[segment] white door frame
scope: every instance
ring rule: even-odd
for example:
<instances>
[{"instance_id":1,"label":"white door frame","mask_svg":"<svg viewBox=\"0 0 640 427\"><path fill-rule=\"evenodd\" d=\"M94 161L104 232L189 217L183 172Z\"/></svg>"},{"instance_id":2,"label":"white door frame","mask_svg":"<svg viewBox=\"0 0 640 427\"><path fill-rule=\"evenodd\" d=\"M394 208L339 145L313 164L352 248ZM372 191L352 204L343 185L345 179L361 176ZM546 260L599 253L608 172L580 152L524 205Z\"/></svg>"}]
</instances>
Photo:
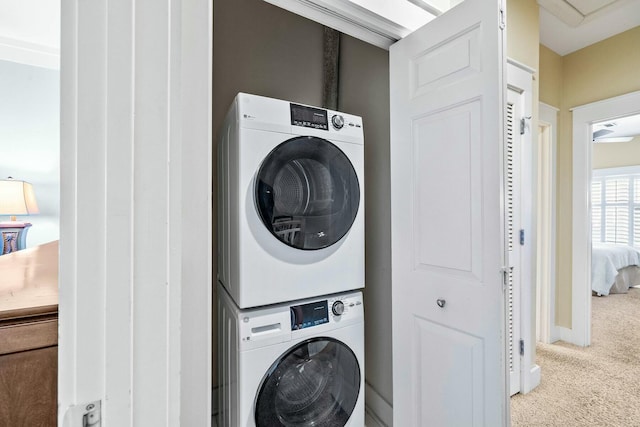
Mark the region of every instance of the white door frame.
<instances>
[{"instance_id":1,"label":"white door frame","mask_svg":"<svg viewBox=\"0 0 640 427\"><path fill-rule=\"evenodd\" d=\"M580 346L587 346L591 344L591 202L590 197L592 166L592 147L591 126L594 122L636 114L640 113L640 90L623 95L572 108L573 116L573 173L572 178L573 192L572 201L573 213L572 236L572 326L570 335L566 337L567 341Z\"/></svg>"},{"instance_id":2,"label":"white door frame","mask_svg":"<svg viewBox=\"0 0 640 427\"><path fill-rule=\"evenodd\" d=\"M525 230L525 245L521 248L520 289L520 338L525 344L525 350L520 362L521 373L520 392L527 393L534 389L540 383L540 369L534 362L535 358L535 337L532 333L533 325L532 321L533 317L532 308L537 272L534 267L536 263L537 233L535 208L537 204L534 195L534 168L537 158L534 148L533 134L534 130L531 125L531 119L533 112L533 77L535 70L508 57L507 62L507 87L521 94L524 98L522 115L525 121L525 132L516 139L522 148L520 158L520 184L521 206L520 222L521 228ZM520 126L519 117L513 131L518 131Z\"/></svg>"},{"instance_id":3,"label":"white door frame","mask_svg":"<svg viewBox=\"0 0 640 427\"><path fill-rule=\"evenodd\" d=\"M551 343L558 340L559 336L555 329L555 309L556 303L555 299L556 285L555 275L556 239L556 199L557 125L557 117L559 109L544 103L539 102L539 125L548 129L549 133L548 138L550 158L544 160L538 156L538 166L543 162L548 162L550 182L547 183L547 189L537 188L547 199L550 206L550 211L541 213L538 223L545 222L548 226L546 230L540 230L539 235L544 242L539 242L541 247L539 265L544 262L547 268L539 272L537 279L539 295L539 301L537 305L537 319L539 326L539 335L538 340L544 343ZM537 180L540 185L540 175Z\"/></svg>"},{"instance_id":4,"label":"white door frame","mask_svg":"<svg viewBox=\"0 0 640 427\"><path fill-rule=\"evenodd\" d=\"M152 425L157 426L193 425L206 426L211 423L211 210L212 161L211 122L212 0L195 0L96 2L66 0L62 1L61 68L61 188L59 318L58 423L65 427L82 425L81 412L90 401L101 401L102 426Z\"/></svg>"}]
</instances>

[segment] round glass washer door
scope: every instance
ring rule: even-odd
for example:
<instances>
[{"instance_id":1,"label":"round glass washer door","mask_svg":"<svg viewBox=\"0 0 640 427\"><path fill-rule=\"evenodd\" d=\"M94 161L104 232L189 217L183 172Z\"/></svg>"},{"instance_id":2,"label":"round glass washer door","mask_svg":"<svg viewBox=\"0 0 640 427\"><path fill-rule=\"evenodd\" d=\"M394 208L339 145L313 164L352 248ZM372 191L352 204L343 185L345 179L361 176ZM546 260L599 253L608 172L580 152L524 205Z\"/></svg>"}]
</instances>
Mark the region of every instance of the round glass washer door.
<instances>
[{"instance_id":1,"label":"round glass washer door","mask_svg":"<svg viewBox=\"0 0 640 427\"><path fill-rule=\"evenodd\" d=\"M325 248L337 242L349 231L356 217L360 201L360 190L358 178L352 164L342 150L330 142L320 138L304 136L290 139L280 144L271 151L261 164L256 177L255 192L256 205L260 218L271 234L284 243L294 248L305 250L313 250Z\"/></svg>"},{"instance_id":2,"label":"round glass washer door","mask_svg":"<svg viewBox=\"0 0 640 427\"><path fill-rule=\"evenodd\" d=\"M255 417L256 427L340 427L345 426L355 407L359 395L361 378L360 367L356 357L352 350L340 341L325 337L319 337L302 342L287 352L269 368L258 390L255 405Z\"/></svg>"}]
</instances>

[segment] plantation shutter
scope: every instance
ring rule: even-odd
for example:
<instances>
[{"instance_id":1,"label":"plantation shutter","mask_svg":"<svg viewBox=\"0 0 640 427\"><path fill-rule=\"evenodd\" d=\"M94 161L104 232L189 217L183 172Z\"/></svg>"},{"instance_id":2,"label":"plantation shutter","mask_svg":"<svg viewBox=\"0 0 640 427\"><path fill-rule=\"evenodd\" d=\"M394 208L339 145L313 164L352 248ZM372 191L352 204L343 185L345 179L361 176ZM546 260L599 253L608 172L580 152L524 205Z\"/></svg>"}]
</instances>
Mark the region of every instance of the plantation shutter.
<instances>
[{"instance_id":1,"label":"plantation shutter","mask_svg":"<svg viewBox=\"0 0 640 427\"><path fill-rule=\"evenodd\" d=\"M601 242L632 245L640 248L640 174L636 173L621 175L595 176L592 181L591 192L592 212L592 241Z\"/></svg>"},{"instance_id":2,"label":"plantation shutter","mask_svg":"<svg viewBox=\"0 0 640 427\"><path fill-rule=\"evenodd\" d=\"M605 220L605 233L604 238L605 242L612 243L629 244L629 233L630 229L629 224L630 179L626 177L623 178L614 178L605 180L605 208L604 212Z\"/></svg>"},{"instance_id":3,"label":"plantation shutter","mask_svg":"<svg viewBox=\"0 0 640 427\"><path fill-rule=\"evenodd\" d=\"M593 179L591 189L592 213L592 241L602 241L602 181Z\"/></svg>"},{"instance_id":4,"label":"plantation shutter","mask_svg":"<svg viewBox=\"0 0 640 427\"><path fill-rule=\"evenodd\" d=\"M634 198L633 199L632 213L633 228L632 226L633 234L633 246L640 247L640 176L635 176L633 179L634 184L633 187Z\"/></svg>"}]
</instances>

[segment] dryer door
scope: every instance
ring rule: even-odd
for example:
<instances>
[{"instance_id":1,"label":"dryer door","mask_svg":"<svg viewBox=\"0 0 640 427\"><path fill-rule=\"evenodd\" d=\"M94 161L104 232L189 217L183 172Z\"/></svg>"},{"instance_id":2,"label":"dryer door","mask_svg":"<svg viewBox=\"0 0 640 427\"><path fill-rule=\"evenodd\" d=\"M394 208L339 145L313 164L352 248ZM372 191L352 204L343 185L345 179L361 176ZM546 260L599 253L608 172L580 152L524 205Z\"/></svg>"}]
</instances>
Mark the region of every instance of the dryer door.
<instances>
[{"instance_id":1,"label":"dryer door","mask_svg":"<svg viewBox=\"0 0 640 427\"><path fill-rule=\"evenodd\" d=\"M313 426L322 427L345 426L353 411L360 391L361 376L359 363L353 351L343 343L332 338L322 337L302 342L291 349L272 365L261 382L255 402L255 417L256 427L295 427Z\"/></svg>"},{"instance_id":2,"label":"dryer door","mask_svg":"<svg viewBox=\"0 0 640 427\"><path fill-rule=\"evenodd\" d=\"M360 200L360 186L355 170L344 152L327 140L315 137L296 137L282 143L272 150L262 163L256 176L255 193L256 206L262 222L273 235L285 244L298 249L309 250L321 249L336 243L348 232L356 217Z\"/></svg>"}]
</instances>

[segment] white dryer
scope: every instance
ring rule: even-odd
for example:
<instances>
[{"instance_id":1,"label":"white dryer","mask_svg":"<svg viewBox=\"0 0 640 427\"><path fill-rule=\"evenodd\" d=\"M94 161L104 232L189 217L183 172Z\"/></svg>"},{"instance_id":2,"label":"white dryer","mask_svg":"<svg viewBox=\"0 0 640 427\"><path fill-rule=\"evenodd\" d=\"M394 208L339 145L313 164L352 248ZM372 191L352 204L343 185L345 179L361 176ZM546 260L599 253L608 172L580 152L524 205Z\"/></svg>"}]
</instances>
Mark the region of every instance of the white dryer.
<instances>
[{"instance_id":1,"label":"white dryer","mask_svg":"<svg viewBox=\"0 0 640 427\"><path fill-rule=\"evenodd\" d=\"M218 278L240 308L254 307L356 289L364 287L364 151L362 119L353 115L252 95L239 93L231 106L220 135L218 158L219 195L218 218Z\"/></svg>"},{"instance_id":2,"label":"white dryer","mask_svg":"<svg viewBox=\"0 0 640 427\"><path fill-rule=\"evenodd\" d=\"M219 404L218 427L364 427L364 338L362 292L352 292L246 310L239 309L224 290L219 286L218 314L219 318Z\"/></svg>"}]
</instances>

